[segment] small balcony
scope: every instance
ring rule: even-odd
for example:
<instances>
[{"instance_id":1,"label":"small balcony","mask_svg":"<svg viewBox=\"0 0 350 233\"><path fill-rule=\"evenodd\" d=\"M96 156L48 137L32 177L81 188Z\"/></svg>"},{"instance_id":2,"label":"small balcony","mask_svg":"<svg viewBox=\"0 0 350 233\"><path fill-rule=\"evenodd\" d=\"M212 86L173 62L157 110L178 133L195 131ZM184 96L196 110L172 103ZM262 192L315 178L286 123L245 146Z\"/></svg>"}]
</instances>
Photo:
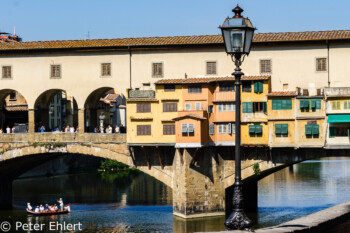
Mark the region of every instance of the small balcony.
<instances>
[{"instance_id":1,"label":"small balcony","mask_svg":"<svg viewBox=\"0 0 350 233\"><path fill-rule=\"evenodd\" d=\"M232 92L215 92L214 95L214 101L217 102L231 102L235 101L235 94L237 93L230 91Z\"/></svg>"}]
</instances>

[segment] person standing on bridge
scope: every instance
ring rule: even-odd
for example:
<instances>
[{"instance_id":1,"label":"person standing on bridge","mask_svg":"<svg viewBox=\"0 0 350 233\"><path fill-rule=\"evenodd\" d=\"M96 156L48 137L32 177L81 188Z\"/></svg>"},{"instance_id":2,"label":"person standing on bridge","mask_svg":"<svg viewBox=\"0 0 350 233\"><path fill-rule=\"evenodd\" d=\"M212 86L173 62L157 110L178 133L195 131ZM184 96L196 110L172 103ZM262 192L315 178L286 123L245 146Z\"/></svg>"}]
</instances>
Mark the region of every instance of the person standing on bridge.
<instances>
[{"instance_id":1,"label":"person standing on bridge","mask_svg":"<svg viewBox=\"0 0 350 233\"><path fill-rule=\"evenodd\" d=\"M6 131L7 134L11 133L11 130L9 126L7 126Z\"/></svg>"}]
</instances>

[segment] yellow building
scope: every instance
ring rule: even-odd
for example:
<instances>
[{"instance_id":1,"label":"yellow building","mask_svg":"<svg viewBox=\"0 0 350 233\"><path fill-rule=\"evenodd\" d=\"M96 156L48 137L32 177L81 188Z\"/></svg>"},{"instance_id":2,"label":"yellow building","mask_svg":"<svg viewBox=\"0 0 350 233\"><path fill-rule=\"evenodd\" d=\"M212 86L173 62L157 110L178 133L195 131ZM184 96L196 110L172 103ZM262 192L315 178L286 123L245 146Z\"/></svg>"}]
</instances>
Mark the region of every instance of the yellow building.
<instances>
[{"instance_id":1,"label":"yellow building","mask_svg":"<svg viewBox=\"0 0 350 233\"><path fill-rule=\"evenodd\" d=\"M175 123L173 119L178 116L178 111L182 109L182 86L175 83L168 80L160 80L156 85L155 91L149 90L129 90L127 102L127 123L128 127L127 136L127 143L132 146L143 145L175 145Z\"/></svg>"},{"instance_id":2,"label":"yellow building","mask_svg":"<svg viewBox=\"0 0 350 233\"><path fill-rule=\"evenodd\" d=\"M268 146L269 131L267 121L268 123L267 110L267 95L271 89L270 82L271 84L271 76L247 76L242 78L242 89L241 91L242 95L241 99L242 105L241 104L242 112L242 124L241 128L242 140L242 144L246 146Z\"/></svg>"},{"instance_id":3,"label":"yellow building","mask_svg":"<svg viewBox=\"0 0 350 233\"><path fill-rule=\"evenodd\" d=\"M296 118L295 127L296 143L296 147L316 147L320 148L324 146L325 140L326 127L325 122L325 106L324 93L323 89L302 89L298 88L296 100Z\"/></svg>"},{"instance_id":4,"label":"yellow building","mask_svg":"<svg viewBox=\"0 0 350 233\"><path fill-rule=\"evenodd\" d=\"M295 103L296 91L283 91L281 92L272 92L268 94L268 114L269 138L269 147L295 147Z\"/></svg>"}]
</instances>

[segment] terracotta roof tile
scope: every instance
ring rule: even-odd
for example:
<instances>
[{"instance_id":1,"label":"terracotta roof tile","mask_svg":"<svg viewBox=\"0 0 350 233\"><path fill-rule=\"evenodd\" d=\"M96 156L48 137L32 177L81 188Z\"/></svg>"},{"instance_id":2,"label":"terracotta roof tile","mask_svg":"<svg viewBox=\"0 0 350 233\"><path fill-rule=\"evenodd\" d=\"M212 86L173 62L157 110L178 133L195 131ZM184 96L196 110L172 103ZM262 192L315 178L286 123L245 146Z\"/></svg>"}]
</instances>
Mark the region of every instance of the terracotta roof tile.
<instances>
[{"instance_id":1,"label":"terracotta roof tile","mask_svg":"<svg viewBox=\"0 0 350 233\"><path fill-rule=\"evenodd\" d=\"M233 81L235 80L234 76L227 76L225 77L207 77L197 78L177 79L163 79L156 82L154 83L157 84L183 84L202 83L208 83L224 81ZM271 76L244 76L240 79L243 80L266 80L270 79Z\"/></svg>"},{"instance_id":2,"label":"terracotta roof tile","mask_svg":"<svg viewBox=\"0 0 350 233\"><path fill-rule=\"evenodd\" d=\"M72 48L76 49L83 48L105 48L112 47L116 48L121 47L142 47L188 45L213 45L222 44L223 40L221 35L201 35L197 36L182 36L160 37L149 37L127 38L105 39L74 40L39 41L17 42L0 43L0 51L11 50L21 50L44 49L65 49ZM294 32L266 33L258 33L254 35L253 43L273 42L300 41L334 40L350 39L350 30L333 30L329 31L316 31Z\"/></svg>"},{"instance_id":3,"label":"terracotta roof tile","mask_svg":"<svg viewBox=\"0 0 350 233\"><path fill-rule=\"evenodd\" d=\"M11 106L7 106L4 108L8 111L28 111L28 105L15 105Z\"/></svg>"},{"instance_id":4,"label":"terracotta roof tile","mask_svg":"<svg viewBox=\"0 0 350 233\"><path fill-rule=\"evenodd\" d=\"M157 102L158 100L159 99L151 98L130 98L126 100L128 101L126 102Z\"/></svg>"},{"instance_id":5,"label":"terracotta roof tile","mask_svg":"<svg viewBox=\"0 0 350 233\"><path fill-rule=\"evenodd\" d=\"M272 92L266 95L270 97L271 95L271 97L276 96L295 96L297 95L296 91L279 91L275 92Z\"/></svg>"}]
</instances>

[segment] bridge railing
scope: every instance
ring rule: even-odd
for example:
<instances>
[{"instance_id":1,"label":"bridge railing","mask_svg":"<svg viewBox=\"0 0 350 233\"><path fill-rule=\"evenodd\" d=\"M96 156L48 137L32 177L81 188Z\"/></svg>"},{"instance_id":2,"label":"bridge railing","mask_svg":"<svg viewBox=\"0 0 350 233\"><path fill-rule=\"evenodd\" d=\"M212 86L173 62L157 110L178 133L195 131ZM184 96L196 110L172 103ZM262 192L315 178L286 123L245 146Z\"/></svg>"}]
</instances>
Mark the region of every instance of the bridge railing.
<instances>
[{"instance_id":1,"label":"bridge railing","mask_svg":"<svg viewBox=\"0 0 350 233\"><path fill-rule=\"evenodd\" d=\"M27 142L68 142L84 142L89 143L87 142L100 143L126 143L126 134L119 134L85 133L81 134L77 133L71 133L49 132L47 133L24 133L4 134L0 134L0 143L4 143Z\"/></svg>"}]
</instances>

